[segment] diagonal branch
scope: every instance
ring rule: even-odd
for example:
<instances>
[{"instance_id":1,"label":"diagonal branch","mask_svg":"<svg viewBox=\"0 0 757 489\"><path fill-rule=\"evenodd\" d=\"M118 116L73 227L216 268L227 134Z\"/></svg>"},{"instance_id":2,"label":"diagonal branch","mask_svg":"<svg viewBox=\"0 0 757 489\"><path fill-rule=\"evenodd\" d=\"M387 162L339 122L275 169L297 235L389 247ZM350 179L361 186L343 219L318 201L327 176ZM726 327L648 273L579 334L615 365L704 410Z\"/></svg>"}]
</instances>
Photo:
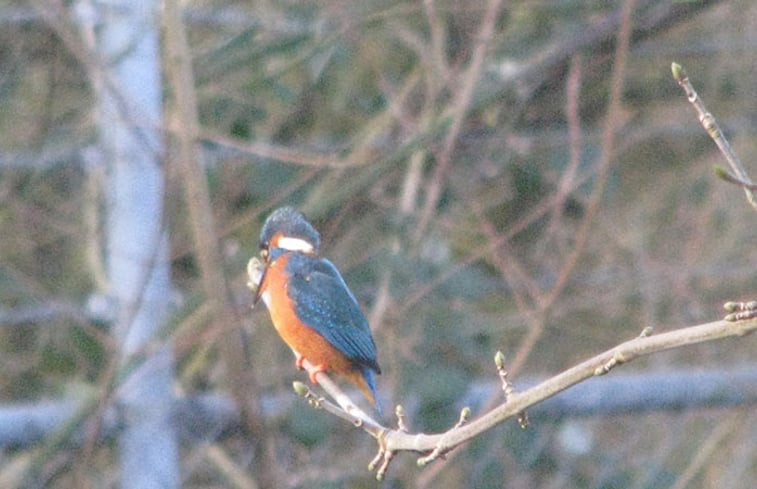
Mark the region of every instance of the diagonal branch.
<instances>
[{"instance_id":1,"label":"diagonal branch","mask_svg":"<svg viewBox=\"0 0 757 489\"><path fill-rule=\"evenodd\" d=\"M519 417L528 408L578 383L596 376L605 375L616 367L640 357L667 350L732 337L741 337L757 330L757 318L744 321L723 320L684 328L656 335L651 335L651 328L647 328L637 337L586 360L543 382L522 392L510 391L503 403L469 423L460 423L446 432L431 434L409 432L401 428L394 429L382 425L358 408L327 375L317 375L316 380L331 397L335 399L352 422L376 438L379 445L379 454L370 467L377 469L377 478L383 477L389 463L399 451L410 451L426 454L436 453L441 456L467 441L513 417ZM262 264L254 257L248 265L249 287L254 290L260 278ZM422 457L421 461L429 461Z\"/></svg>"},{"instance_id":2,"label":"diagonal branch","mask_svg":"<svg viewBox=\"0 0 757 489\"><path fill-rule=\"evenodd\" d=\"M486 52L494 32L497 17L501 4L501 0L489 0L481 22L481 26L475 38L475 46L469 64L460 81L460 86L452 105L452 122L443 142L442 148L438 156L438 161L428 188L416 231L415 239L418 243L424 234L426 226L431 219L438 204L447 170L451 162L452 154L466 115L470 108L473 98L474 89L482 71Z\"/></svg>"},{"instance_id":3,"label":"diagonal branch","mask_svg":"<svg viewBox=\"0 0 757 489\"><path fill-rule=\"evenodd\" d=\"M441 450L450 450L510 418L517 417L520 412L582 381L598 375L602 375L616 366L641 357L666 350L729 337L740 337L757 330L757 320L738 322L729 322L723 320L681 329L658 335L639 337L623 343L589 359L525 391L512 393L506 403L502 404L468 424L442 434L412 434L394 430L387 431L383 438L383 443L387 450L395 451L406 450L425 452L435 449L442 443Z\"/></svg>"},{"instance_id":4,"label":"diagonal branch","mask_svg":"<svg viewBox=\"0 0 757 489\"><path fill-rule=\"evenodd\" d=\"M730 174L720 167L715 168L716 173L721 179L740 186L744 189L748 202L757 210L757 201L754 194L755 186L749 177L743 165L731 146L713 115L708 111L703 102L693 87L686 72L682 66L674 62L671 67L674 78L684 91L689 101L697 112L700 123L719 148L734 174Z\"/></svg>"}]
</instances>

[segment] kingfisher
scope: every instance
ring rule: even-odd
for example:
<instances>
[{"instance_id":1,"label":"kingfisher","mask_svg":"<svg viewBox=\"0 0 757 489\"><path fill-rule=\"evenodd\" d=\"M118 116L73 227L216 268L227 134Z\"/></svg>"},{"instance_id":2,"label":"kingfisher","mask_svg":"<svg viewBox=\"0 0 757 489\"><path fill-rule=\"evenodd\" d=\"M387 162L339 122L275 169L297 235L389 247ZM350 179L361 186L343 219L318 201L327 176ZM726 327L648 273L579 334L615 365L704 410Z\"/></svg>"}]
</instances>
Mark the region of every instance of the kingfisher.
<instances>
[{"instance_id":1,"label":"kingfisher","mask_svg":"<svg viewBox=\"0 0 757 489\"><path fill-rule=\"evenodd\" d=\"M305 358L315 367L310 373L310 381L315 383L318 372L332 372L353 383L379 411L374 374L382 373L376 358L376 348L369 325L355 297L332 262L319 256L320 235L301 213L290 207L284 207L276 210L267 218L260 232L260 246L264 267L255 295L253 305L261 299L266 305L275 328L286 344L294 351L296 367L301 369Z\"/></svg>"}]
</instances>

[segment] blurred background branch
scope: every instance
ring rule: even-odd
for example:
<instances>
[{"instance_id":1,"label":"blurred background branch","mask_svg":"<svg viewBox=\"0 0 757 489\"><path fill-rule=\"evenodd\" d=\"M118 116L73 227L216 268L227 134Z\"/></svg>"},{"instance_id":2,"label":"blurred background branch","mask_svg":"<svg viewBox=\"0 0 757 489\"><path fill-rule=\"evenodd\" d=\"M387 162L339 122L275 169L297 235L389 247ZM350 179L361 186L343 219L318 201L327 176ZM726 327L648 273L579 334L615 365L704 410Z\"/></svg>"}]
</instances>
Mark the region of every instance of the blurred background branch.
<instances>
[{"instance_id":1,"label":"blurred background branch","mask_svg":"<svg viewBox=\"0 0 757 489\"><path fill-rule=\"evenodd\" d=\"M757 226L750 226L753 212L712 176L711 165L722 160L668 72L673 59L687 68L737 155L754 154L757 5L749 0L684 2L648 0L605 2L390 1L380 2L243 2L239 0L171 2L173 29L159 38L159 77L135 76L124 88L112 69L133 54L132 45L107 58L91 47L103 28L86 33L80 26L88 4L105 7L118 20L125 12L110 3L12 0L0 2L0 291L0 397L3 407L30 409L47 401L80 407L55 432L41 431L33 444L17 444L0 453L1 481L25 481L38 487L111 487L119 485L119 438L132 418L119 417L117 394L148 358L166 348L175 358L168 393L173 407L204 396L224 400L219 412L238 417L228 399L247 402L253 415L205 432L203 413L175 425L179 484L188 487L324 487L365 485L372 475L354 460L371 460L375 447L363 434L303 405L291 391L291 381L303 379L263 313L250 312L244 265L256 251L261 221L274 206L293 205L303 210L323 234L323 254L337 264L371 320L384 374L377 379L385 405L404 404L413 431L437 432L452 426L474 390L476 400L500 399L501 389L492 379L491 355L499 349L518 362L509 379L520 390L528 378L548 376L623 341L648 325L660 331L714 320L725 300L754 300ZM725 403L713 410L697 403L696 379L674 377L663 389L642 388L630 411L614 408L617 391L596 391L595 406L615 415L563 418L555 409L543 417L533 410L528 431L507 422L419 473L411 457L395 459L388 476L391 487L532 487L713 487L746 488L757 476L757 422L751 401ZM164 319L124 361L117 303L110 295L108 243L135 244L137 227L113 235L109 222L108 154L100 136L116 134L118 121L95 115L103 89L137 136L132 163L144 152L154 158L163 184L161 213L141 216L135 226L156 222L167 242L129 260L137 274L164 257L170 280L160 292L166 306ZM712 372L734 400L740 371L752 367L756 341L753 334L735 342L720 342L657 354L625 369L629 375ZM145 117L130 104L125 89L155 92L171 117ZM676 392L681 410L655 410L669 389ZM185 196L185 183L192 178L205 189L201 198ZM183 437L187 424L205 435L204 441ZM168 19L163 12L144 32L157 32ZM180 52L168 45L183 32ZM607 129L615 135L611 145L602 142ZM146 199L124 201L132 211Z\"/></svg>"}]
</instances>

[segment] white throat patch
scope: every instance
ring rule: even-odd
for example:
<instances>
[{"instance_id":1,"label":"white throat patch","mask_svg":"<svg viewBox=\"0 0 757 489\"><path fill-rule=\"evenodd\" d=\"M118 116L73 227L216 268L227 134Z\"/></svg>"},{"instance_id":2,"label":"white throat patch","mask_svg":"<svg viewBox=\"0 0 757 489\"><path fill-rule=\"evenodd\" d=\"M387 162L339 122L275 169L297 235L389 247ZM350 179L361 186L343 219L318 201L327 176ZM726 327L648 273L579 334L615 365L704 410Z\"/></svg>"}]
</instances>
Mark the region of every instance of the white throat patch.
<instances>
[{"instance_id":1,"label":"white throat patch","mask_svg":"<svg viewBox=\"0 0 757 489\"><path fill-rule=\"evenodd\" d=\"M301 252L308 254L312 254L314 250L313 245L302 239L290 237L283 236L278 239L277 247L290 251Z\"/></svg>"}]
</instances>

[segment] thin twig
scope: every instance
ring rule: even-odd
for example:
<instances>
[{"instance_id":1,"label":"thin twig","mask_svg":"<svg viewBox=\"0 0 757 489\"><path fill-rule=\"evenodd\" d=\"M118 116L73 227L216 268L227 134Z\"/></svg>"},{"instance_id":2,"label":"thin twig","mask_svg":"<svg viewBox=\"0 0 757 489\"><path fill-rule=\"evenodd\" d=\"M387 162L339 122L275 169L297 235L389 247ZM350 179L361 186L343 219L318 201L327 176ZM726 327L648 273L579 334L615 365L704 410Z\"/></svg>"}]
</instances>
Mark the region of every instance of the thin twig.
<instances>
[{"instance_id":1,"label":"thin twig","mask_svg":"<svg viewBox=\"0 0 757 489\"><path fill-rule=\"evenodd\" d=\"M755 199L753 183L749 177L743 165L720 128L715 118L706 108L702 100L694 89L684 68L680 65L674 62L671 66L673 77L686 94L687 98L697 112L700 123L718 147L735 175L724 174L719 176L725 180L743 187L749 203L757 210L757 203Z\"/></svg>"},{"instance_id":2,"label":"thin twig","mask_svg":"<svg viewBox=\"0 0 757 489\"><path fill-rule=\"evenodd\" d=\"M557 193L551 218L551 227L555 226L558 218L561 214L567 197L574 187L574 182L579 166L581 154L581 129L579 115L579 97L581 82L581 55L576 53L571 59L565 88L566 104L565 110L569 137L569 160L565 170L562 175L558 184Z\"/></svg>"},{"instance_id":3,"label":"thin twig","mask_svg":"<svg viewBox=\"0 0 757 489\"><path fill-rule=\"evenodd\" d=\"M683 489L689 486L695 476L712 462L712 458L721 442L728 437L732 435L735 429L741 425L740 414L734 413L726 418L722 419L718 425L713 429L704 441L698 448L696 455L689 463L685 470L679 474L671 489Z\"/></svg>"},{"instance_id":4,"label":"thin twig","mask_svg":"<svg viewBox=\"0 0 757 489\"><path fill-rule=\"evenodd\" d=\"M731 183L749 190L757 190L757 184L752 183L741 179L735 176L730 173L724 168L718 165L714 165L713 169L717 177L729 183Z\"/></svg>"},{"instance_id":5,"label":"thin twig","mask_svg":"<svg viewBox=\"0 0 757 489\"><path fill-rule=\"evenodd\" d=\"M622 5L620 29L618 35L610 89L610 96L602 136L599 159L597 167L594 187L588 201L583 219L577 232L573 249L559 272L558 277L542 306L547 307L559 296L583 252L586 241L604 191L608 171L614 148L615 133L619 124L624 76L625 72L626 61L632 28L632 17L634 0L625 0Z\"/></svg>"},{"instance_id":6,"label":"thin twig","mask_svg":"<svg viewBox=\"0 0 757 489\"><path fill-rule=\"evenodd\" d=\"M434 0L424 0L423 3L424 10L429 26L431 50L431 60L430 65L434 74L429 80L436 83L446 81L448 77L448 67L445 55L445 47L447 43L447 38L444 24L436 8Z\"/></svg>"},{"instance_id":7,"label":"thin twig","mask_svg":"<svg viewBox=\"0 0 757 489\"><path fill-rule=\"evenodd\" d=\"M474 40L474 47L467 70L463 74L460 81L460 85L452 104L452 122L443 142L442 147L437 156L438 160L427 189L426 197L421 212L416 230L415 240L417 244L425 234L427 225L431 219L438 204L444 180L452 158L452 153L464 120L470 107L475 87L481 73L486 52L493 34L496 20L501 4L501 0L489 0L481 24L481 28L476 34Z\"/></svg>"}]
</instances>

